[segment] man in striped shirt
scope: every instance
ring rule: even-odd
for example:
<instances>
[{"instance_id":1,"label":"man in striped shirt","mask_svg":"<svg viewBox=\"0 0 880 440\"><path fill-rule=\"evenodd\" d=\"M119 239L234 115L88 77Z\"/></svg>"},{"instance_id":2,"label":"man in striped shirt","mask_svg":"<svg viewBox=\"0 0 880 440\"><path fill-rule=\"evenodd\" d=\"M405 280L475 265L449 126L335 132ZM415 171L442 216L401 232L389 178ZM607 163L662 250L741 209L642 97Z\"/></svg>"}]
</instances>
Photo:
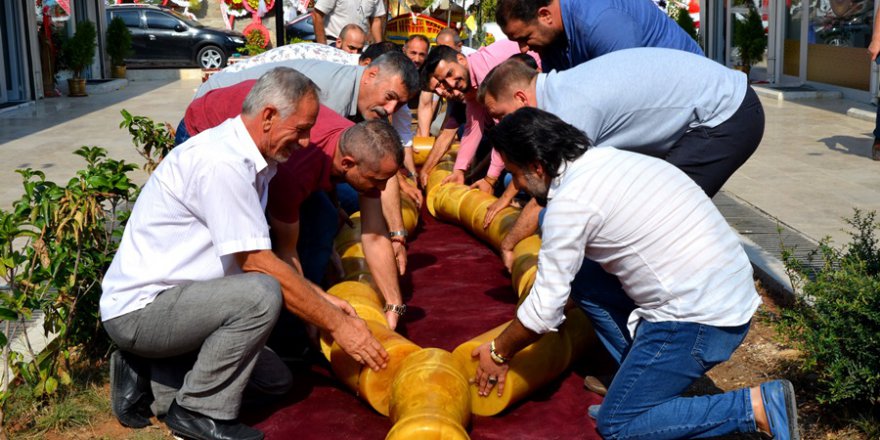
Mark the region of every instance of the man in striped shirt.
<instances>
[{"instance_id":1,"label":"man in striped shirt","mask_svg":"<svg viewBox=\"0 0 880 440\"><path fill-rule=\"evenodd\" d=\"M626 341L620 356L621 365L598 412L597 429L605 439L643 438L670 439L718 436L736 432L766 432L778 439L798 439L794 394L790 382L783 380L712 396L680 397L691 384L718 363L726 361L747 335L751 318L761 301L754 288L750 263L733 232L701 188L677 168L662 160L613 148L592 148L584 133L551 114L534 108L522 108L504 118L487 136L504 159L517 184L547 208L535 284L510 325L497 338L473 351L481 360L474 380L484 397L497 385L502 395L508 360L544 333L557 330L564 320L564 307L570 296L578 304L582 293L572 283L586 257L620 280L621 290L602 294L626 296L634 305L624 317ZM596 326L596 332L607 338L617 338L608 327Z\"/></svg>"}]
</instances>

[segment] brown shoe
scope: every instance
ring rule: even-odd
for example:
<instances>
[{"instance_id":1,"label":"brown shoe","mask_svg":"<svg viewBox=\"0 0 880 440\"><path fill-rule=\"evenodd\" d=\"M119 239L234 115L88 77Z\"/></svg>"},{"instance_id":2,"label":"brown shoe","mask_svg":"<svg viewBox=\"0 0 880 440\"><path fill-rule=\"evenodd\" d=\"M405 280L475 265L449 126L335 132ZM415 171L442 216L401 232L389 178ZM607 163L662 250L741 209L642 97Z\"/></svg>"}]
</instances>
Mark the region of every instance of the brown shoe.
<instances>
[{"instance_id":1,"label":"brown shoe","mask_svg":"<svg viewBox=\"0 0 880 440\"><path fill-rule=\"evenodd\" d=\"M584 380L584 385L586 389L599 395L604 397L607 393L607 387L606 383L609 385L613 377L609 376L605 376L599 377L587 375Z\"/></svg>"},{"instance_id":2,"label":"brown shoe","mask_svg":"<svg viewBox=\"0 0 880 440\"><path fill-rule=\"evenodd\" d=\"M872 146L872 159L876 161L880 161L880 139L876 138L875 139Z\"/></svg>"}]
</instances>

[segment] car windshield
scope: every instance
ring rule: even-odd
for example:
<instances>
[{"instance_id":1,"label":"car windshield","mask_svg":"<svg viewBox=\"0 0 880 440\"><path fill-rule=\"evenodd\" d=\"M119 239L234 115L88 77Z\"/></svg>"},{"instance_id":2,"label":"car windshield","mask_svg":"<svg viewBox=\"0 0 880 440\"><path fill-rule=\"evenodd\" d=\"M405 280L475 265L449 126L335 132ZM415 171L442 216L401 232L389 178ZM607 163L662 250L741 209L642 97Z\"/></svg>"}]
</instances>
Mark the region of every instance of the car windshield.
<instances>
[{"instance_id":1,"label":"car windshield","mask_svg":"<svg viewBox=\"0 0 880 440\"><path fill-rule=\"evenodd\" d=\"M187 24L188 26L196 28L203 28L204 26L200 23L191 19L184 15L174 10L170 9L165 9L165 11L173 15L180 20Z\"/></svg>"}]
</instances>

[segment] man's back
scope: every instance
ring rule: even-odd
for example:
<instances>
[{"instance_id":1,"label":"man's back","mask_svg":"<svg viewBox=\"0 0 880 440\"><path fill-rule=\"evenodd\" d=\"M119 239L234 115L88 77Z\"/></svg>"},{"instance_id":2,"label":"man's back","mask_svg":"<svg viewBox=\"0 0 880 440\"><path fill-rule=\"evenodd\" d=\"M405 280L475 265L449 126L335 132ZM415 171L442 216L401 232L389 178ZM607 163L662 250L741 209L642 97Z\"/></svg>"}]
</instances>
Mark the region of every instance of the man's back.
<instances>
[{"instance_id":1,"label":"man's back","mask_svg":"<svg viewBox=\"0 0 880 440\"><path fill-rule=\"evenodd\" d=\"M650 0L560 0L562 18L568 43L568 56L561 55L561 48L554 49L555 54L547 54L548 61L546 71L553 69L561 70L576 66L586 61L617 50L636 47L658 47L682 50L696 54L704 55L698 44Z\"/></svg>"},{"instance_id":2,"label":"man's back","mask_svg":"<svg viewBox=\"0 0 880 440\"><path fill-rule=\"evenodd\" d=\"M565 71L538 75L537 107L555 114L584 132L596 146L610 145L662 158L670 147L687 131L699 126L714 127L723 122L736 112L743 100L748 85L744 74L727 68L709 59L682 51L657 48L636 48L614 52Z\"/></svg>"}]
</instances>

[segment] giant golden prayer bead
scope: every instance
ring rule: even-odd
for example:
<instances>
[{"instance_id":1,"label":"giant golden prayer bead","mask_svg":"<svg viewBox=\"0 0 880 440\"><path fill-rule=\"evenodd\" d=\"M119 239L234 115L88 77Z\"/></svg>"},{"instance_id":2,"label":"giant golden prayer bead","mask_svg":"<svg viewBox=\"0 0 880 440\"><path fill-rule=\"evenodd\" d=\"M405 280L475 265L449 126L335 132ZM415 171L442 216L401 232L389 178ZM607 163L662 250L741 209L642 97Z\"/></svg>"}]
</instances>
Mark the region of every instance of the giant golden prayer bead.
<instances>
[{"instance_id":1,"label":"giant golden prayer bead","mask_svg":"<svg viewBox=\"0 0 880 440\"><path fill-rule=\"evenodd\" d=\"M468 425L471 413L470 395L467 377L463 363L449 352L435 348L427 348L411 354L405 359L391 385L391 395L390 416L394 426L385 439L433 439L452 440L469 438L464 428Z\"/></svg>"}]
</instances>

